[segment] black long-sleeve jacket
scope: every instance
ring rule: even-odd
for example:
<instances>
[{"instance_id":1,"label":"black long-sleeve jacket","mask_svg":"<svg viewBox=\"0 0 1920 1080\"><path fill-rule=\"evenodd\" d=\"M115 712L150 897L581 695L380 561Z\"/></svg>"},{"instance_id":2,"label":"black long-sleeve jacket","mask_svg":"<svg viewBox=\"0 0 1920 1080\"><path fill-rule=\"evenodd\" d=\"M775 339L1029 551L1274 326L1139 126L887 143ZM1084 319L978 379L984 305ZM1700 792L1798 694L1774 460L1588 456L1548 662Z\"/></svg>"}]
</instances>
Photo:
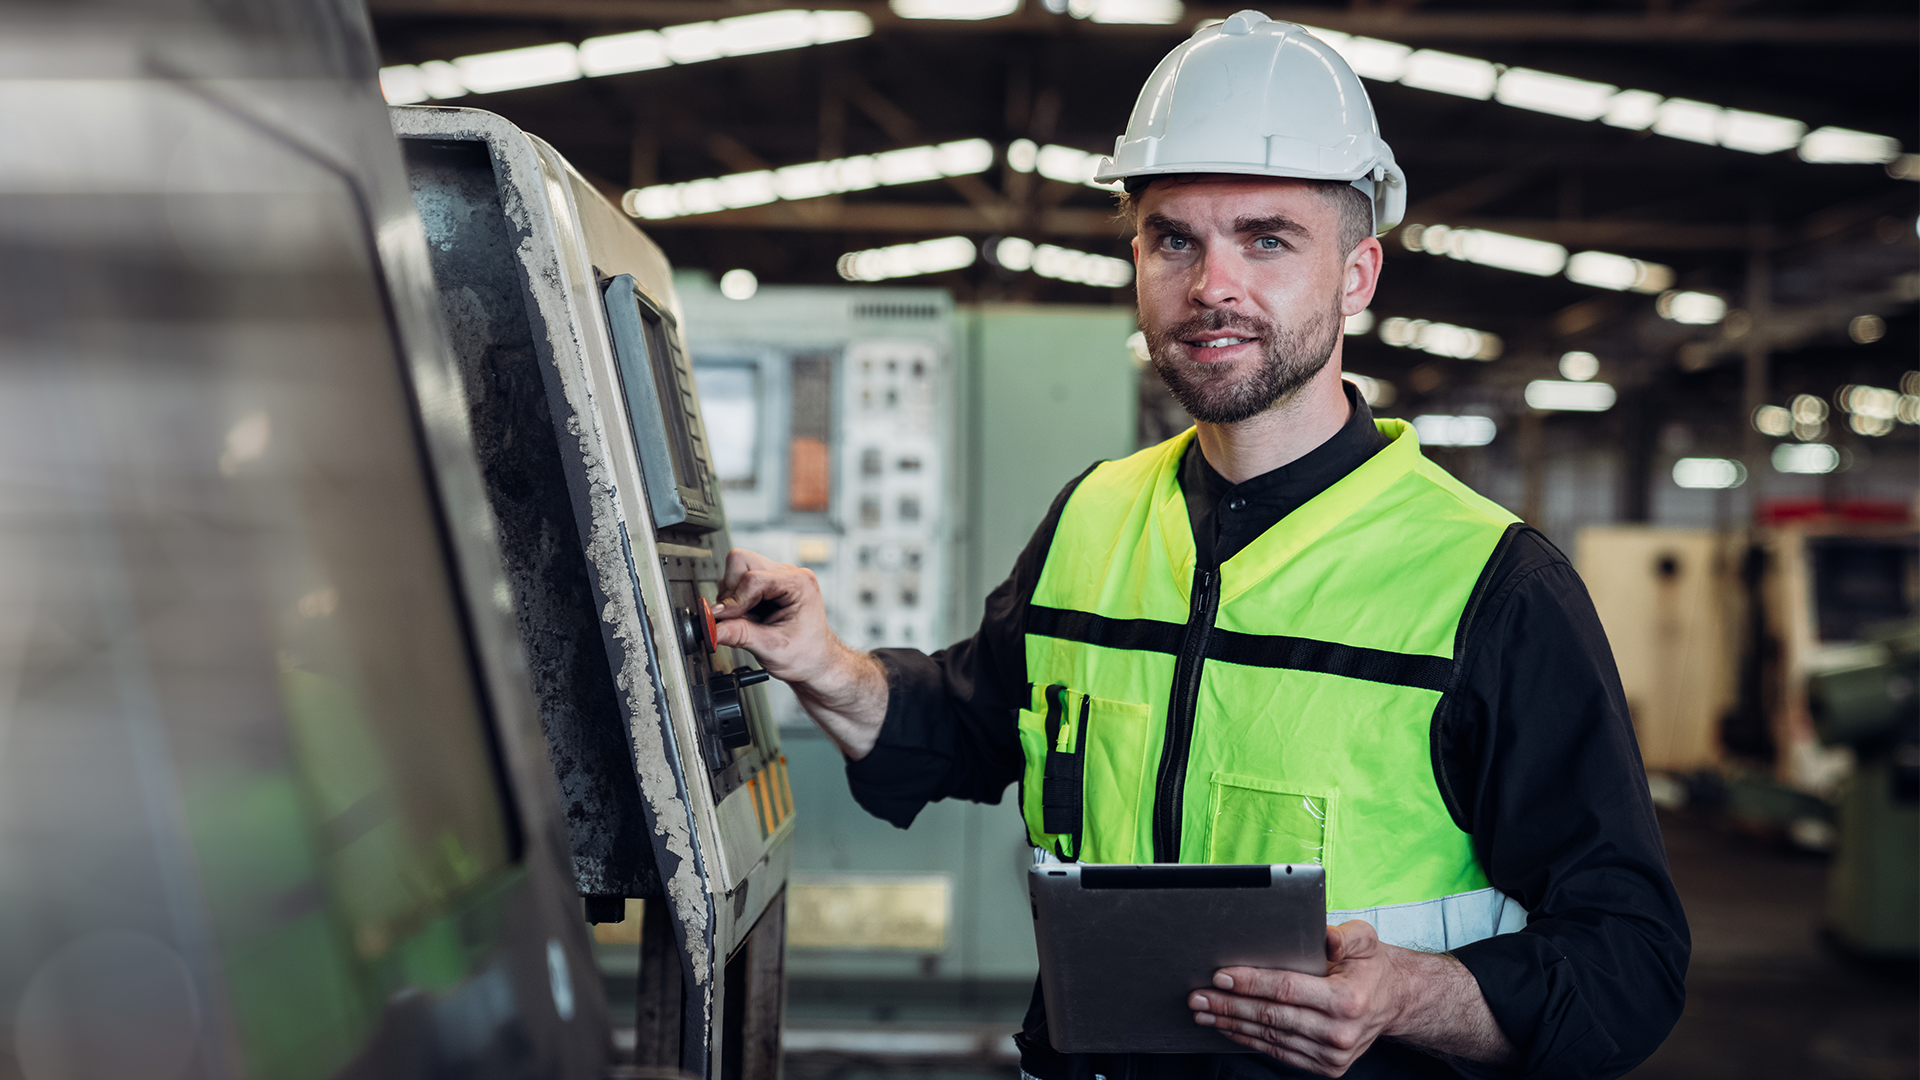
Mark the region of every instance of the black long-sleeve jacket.
<instances>
[{"instance_id":1,"label":"black long-sleeve jacket","mask_svg":"<svg viewBox=\"0 0 1920 1080\"><path fill-rule=\"evenodd\" d=\"M1437 708L1432 727L1434 779L1455 822L1467 832L1489 880L1529 910L1526 929L1467 945L1453 953L1475 976L1495 1018L1522 1057L1512 1074L1543 1077L1611 1077L1626 1072L1656 1049L1679 1017L1690 939L1665 856L1612 654L1585 588L1564 556L1536 531L1516 524L1483 572L1481 612L1464 643L1467 677ZM978 633L931 657L913 650L881 650L890 693L886 719L873 752L846 767L853 795L870 812L904 829L927 802L947 797L995 803L1023 771L1015 714L1027 691L1022 623L1071 485L1059 497L1007 578L988 598ZM1202 559L1219 562L1370 457L1383 443L1364 404L1355 398L1350 422L1326 444L1286 467L1231 486L1208 465L1195 444L1180 476ZM1038 1077L1302 1076L1263 1056L1064 1058L1050 1052L1037 993L1021 1042L1025 1069ZM1356 1062L1348 1077L1496 1075L1503 1070L1438 1060L1384 1040Z\"/></svg>"}]
</instances>

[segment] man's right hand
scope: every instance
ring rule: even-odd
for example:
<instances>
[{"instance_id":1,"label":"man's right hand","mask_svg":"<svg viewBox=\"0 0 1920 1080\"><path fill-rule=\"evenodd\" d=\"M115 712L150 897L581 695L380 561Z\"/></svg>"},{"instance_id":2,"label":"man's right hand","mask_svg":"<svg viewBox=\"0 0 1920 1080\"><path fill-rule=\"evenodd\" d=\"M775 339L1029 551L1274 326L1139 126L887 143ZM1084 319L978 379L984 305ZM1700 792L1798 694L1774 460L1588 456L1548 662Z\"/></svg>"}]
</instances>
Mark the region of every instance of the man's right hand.
<instances>
[{"instance_id":1,"label":"man's right hand","mask_svg":"<svg viewBox=\"0 0 1920 1080\"><path fill-rule=\"evenodd\" d=\"M830 630L817 580L811 570L776 562L751 551L736 548L728 554L720 601L714 608L718 644L748 650L771 675L791 685L805 710L851 759L859 760L872 749L886 714L888 692L884 671L872 656L850 649Z\"/></svg>"}]
</instances>

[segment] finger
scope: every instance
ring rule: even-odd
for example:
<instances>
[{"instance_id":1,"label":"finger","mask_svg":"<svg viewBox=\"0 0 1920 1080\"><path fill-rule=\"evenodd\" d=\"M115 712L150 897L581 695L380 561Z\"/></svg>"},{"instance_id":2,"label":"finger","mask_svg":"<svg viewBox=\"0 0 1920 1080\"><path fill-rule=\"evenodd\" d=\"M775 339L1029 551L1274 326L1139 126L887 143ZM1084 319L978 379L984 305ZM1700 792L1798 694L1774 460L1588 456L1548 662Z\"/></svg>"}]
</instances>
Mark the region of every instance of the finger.
<instances>
[{"instance_id":1,"label":"finger","mask_svg":"<svg viewBox=\"0 0 1920 1080\"><path fill-rule=\"evenodd\" d=\"M736 620L744 617L761 603L771 600L782 606L787 606L798 597L799 580L796 576L779 573L779 563L765 568L757 568L745 571L734 584L732 589L713 609L716 620Z\"/></svg>"},{"instance_id":2,"label":"finger","mask_svg":"<svg viewBox=\"0 0 1920 1080\"><path fill-rule=\"evenodd\" d=\"M734 548L729 551L726 558L725 571L719 592L723 602L734 594L740 580L744 575L753 570L764 569L777 565L774 561L756 552L742 548Z\"/></svg>"},{"instance_id":3,"label":"finger","mask_svg":"<svg viewBox=\"0 0 1920 1080\"><path fill-rule=\"evenodd\" d=\"M1222 1030L1221 1034L1238 1044L1265 1054L1293 1067L1320 1075L1341 1076L1351 1062L1342 1062L1337 1056L1329 1057L1324 1048L1310 1042L1282 1034L1253 1035L1235 1031Z\"/></svg>"},{"instance_id":4,"label":"finger","mask_svg":"<svg viewBox=\"0 0 1920 1080\"><path fill-rule=\"evenodd\" d=\"M1316 1043L1333 1043L1339 1021L1317 1010L1265 1000L1208 992L1204 996L1204 1004L1196 1003L1203 995L1196 994L1188 1006L1216 1018L1212 1026L1257 1035L1264 1031L1294 1033Z\"/></svg>"},{"instance_id":5,"label":"finger","mask_svg":"<svg viewBox=\"0 0 1920 1080\"><path fill-rule=\"evenodd\" d=\"M1328 960L1329 964L1371 957L1378 951L1379 941L1376 929L1365 920L1356 919L1328 928Z\"/></svg>"},{"instance_id":6,"label":"finger","mask_svg":"<svg viewBox=\"0 0 1920 1080\"><path fill-rule=\"evenodd\" d=\"M1218 995L1224 998L1238 997L1247 1001L1261 1003L1278 1003L1321 1009L1331 1008L1336 998L1336 991L1327 978L1286 971L1245 967L1225 968L1216 973L1215 986L1232 992ZM1206 991L1211 997L1216 992Z\"/></svg>"},{"instance_id":7,"label":"finger","mask_svg":"<svg viewBox=\"0 0 1920 1080\"><path fill-rule=\"evenodd\" d=\"M762 653L777 648L779 641L776 636L779 632L773 628L748 619L735 617L715 622L715 637L716 645L745 649L759 658Z\"/></svg>"}]
</instances>

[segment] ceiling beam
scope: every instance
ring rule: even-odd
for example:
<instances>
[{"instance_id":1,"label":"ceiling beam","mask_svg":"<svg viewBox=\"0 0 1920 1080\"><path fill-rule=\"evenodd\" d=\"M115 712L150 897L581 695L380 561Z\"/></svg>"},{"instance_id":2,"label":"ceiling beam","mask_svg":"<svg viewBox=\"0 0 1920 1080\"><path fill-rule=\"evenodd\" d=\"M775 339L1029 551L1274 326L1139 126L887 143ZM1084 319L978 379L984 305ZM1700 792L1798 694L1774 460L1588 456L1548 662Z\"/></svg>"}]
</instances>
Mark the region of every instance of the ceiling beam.
<instances>
[{"instance_id":1,"label":"ceiling beam","mask_svg":"<svg viewBox=\"0 0 1920 1080\"><path fill-rule=\"evenodd\" d=\"M1641 15L1511 12L1464 13L1366 8L1279 7L1269 10L1276 17L1345 32L1414 42L1533 41L1675 43L1783 43L1911 48L1920 18L1857 16L1810 18L1723 15L1705 12L1651 12ZM1098 24L1047 13L1036 4L1010 17L976 21L906 20L875 0L819 0L780 4L756 0L368 0L375 16L486 18L512 20L568 20L652 26L690 22L791 7L848 9L865 11L879 30L983 34L1017 33L1050 36L1113 36L1183 38L1198 20L1231 15L1236 7L1191 5L1178 25Z\"/></svg>"}]
</instances>

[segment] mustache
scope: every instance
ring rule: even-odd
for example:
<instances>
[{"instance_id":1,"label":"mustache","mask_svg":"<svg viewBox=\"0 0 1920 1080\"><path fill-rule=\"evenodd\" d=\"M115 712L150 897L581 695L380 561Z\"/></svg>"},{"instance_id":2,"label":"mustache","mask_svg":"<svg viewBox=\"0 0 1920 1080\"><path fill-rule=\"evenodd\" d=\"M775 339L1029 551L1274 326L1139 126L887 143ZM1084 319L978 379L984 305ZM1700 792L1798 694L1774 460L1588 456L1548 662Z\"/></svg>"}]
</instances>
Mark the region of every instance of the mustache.
<instances>
[{"instance_id":1,"label":"mustache","mask_svg":"<svg viewBox=\"0 0 1920 1080\"><path fill-rule=\"evenodd\" d=\"M1244 331L1246 337L1272 338L1273 326L1267 320L1221 309L1211 309L1200 313L1162 330L1160 335L1164 340L1173 341L1180 340L1205 332L1234 331Z\"/></svg>"}]
</instances>

